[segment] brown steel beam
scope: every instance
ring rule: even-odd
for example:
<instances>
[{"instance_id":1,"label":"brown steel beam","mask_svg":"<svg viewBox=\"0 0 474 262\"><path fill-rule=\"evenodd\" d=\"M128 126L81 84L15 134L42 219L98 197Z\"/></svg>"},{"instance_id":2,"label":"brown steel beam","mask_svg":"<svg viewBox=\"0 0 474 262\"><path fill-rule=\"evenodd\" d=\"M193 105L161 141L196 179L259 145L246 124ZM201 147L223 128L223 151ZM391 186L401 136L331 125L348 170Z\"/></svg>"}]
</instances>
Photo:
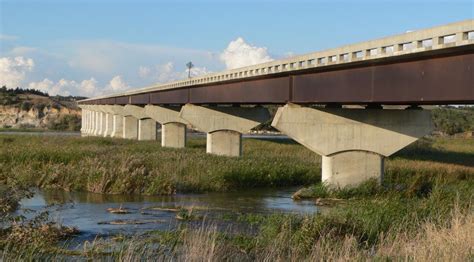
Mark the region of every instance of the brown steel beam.
<instances>
[{"instance_id":1,"label":"brown steel beam","mask_svg":"<svg viewBox=\"0 0 474 262\"><path fill-rule=\"evenodd\" d=\"M312 68L307 70L293 71L230 81L176 89L157 91L135 95L117 97L112 99L92 100L86 102L91 104L112 103L122 105L130 103L139 105L148 104L184 104L188 103L201 104L283 104L288 102L308 104L365 104L369 103L388 104L474 104L474 45L440 51L419 53L415 55L398 56L376 60L362 61L355 63Z\"/></svg>"}]
</instances>

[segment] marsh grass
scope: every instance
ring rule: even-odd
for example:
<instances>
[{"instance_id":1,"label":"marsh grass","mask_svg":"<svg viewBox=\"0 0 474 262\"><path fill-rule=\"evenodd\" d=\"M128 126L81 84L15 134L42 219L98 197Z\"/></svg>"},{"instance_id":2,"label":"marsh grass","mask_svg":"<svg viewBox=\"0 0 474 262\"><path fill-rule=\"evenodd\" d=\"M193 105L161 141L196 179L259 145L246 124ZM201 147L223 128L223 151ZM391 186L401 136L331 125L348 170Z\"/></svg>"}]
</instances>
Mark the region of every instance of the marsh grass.
<instances>
[{"instance_id":1,"label":"marsh grass","mask_svg":"<svg viewBox=\"0 0 474 262\"><path fill-rule=\"evenodd\" d=\"M249 214L238 217L237 221L248 224L255 229L250 233L219 229L209 221L198 225L185 221L182 227L164 232L150 232L144 235L120 238L119 241L99 240L83 245L83 249L71 251L59 246L47 249L36 244L20 249L14 244L2 248L1 260L87 259L135 261L139 260L214 261L399 261L468 261L474 258L474 217L472 204L474 195L474 140L464 139L436 138L423 140L403 150L386 160L384 181L382 185L369 181L355 188L336 189L317 184L307 188L306 197L320 197L345 199L344 203L337 205L326 212L314 215L276 214L266 215ZM273 186L319 182L320 159L311 152L291 142L244 140L244 157L239 159L205 155L205 140L191 140L186 150L162 149L157 143L91 138L56 138L0 136L1 149L0 177L7 185L16 184L107 193L169 194L177 191L216 191L269 185Z\"/></svg>"},{"instance_id":2,"label":"marsh grass","mask_svg":"<svg viewBox=\"0 0 474 262\"><path fill-rule=\"evenodd\" d=\"M401 224L397 221L392 222L398 226L374 233L374 242L370 243L359 236L366 228L358 228L350 221L353 217L338 214L339 210L332 212L328 215L302 216L274 214L263 218L258 222L260 229L256 235L244 235L219 231L214 225L204 223L196 228L184 227L171 232L152 234L148 236L138 236L122 239L118 242L99 240L84 244L82 249L74 250L44 248L36 245L29 245L20 250L13 245L8 246L1 251L0 257L3 261L30 260L45 260L82 259L109 261L224 261L367 261L469 261L473 255L474 238L472 234L474 227L474 214L458 206L458 199L452 203L452 209L446 214L438 214L426 219L406 220ZM374 218L383 214L377 213L371 219L365 212L362 217L376 223ZM401 227L405 222L414 225L408 229Z\"/></svg>"},{"instance_id":3,"label":"marsh grass","mask_svg":"<svg viewBox=\"0 0 474 262\"><path fill-rule=\"evenodd\" d=\"M239 188L260 187L270 187L309 184L318 181L320 174L320 159L311 152L295 144L282 144L251 139L244 141L245 156L241 158L222 157L205 154L205 139L191 139L184 150L161 148L159 142L144 142L99 138L41 137L12 136L0 135L0 142L2 149L0 153L0 179L7 182L14 179L25 185L47 188L59 188L69 191L88 191L97 193L154 194L172 194L176 192L198 192L235 190Z\"/></svg>"}]
</instances>

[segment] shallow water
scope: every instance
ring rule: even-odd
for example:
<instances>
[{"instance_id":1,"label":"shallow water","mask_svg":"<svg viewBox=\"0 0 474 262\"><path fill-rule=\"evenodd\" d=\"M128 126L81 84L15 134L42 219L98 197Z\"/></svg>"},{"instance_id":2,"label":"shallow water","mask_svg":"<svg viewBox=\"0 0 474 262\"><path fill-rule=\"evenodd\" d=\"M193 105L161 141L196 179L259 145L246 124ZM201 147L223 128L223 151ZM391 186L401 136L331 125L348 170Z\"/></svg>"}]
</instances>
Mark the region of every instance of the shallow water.
<instances>
[{"instance_id":1,"label":"shallow water","mask_svg":"<svg viewBox=\"0 0 474 262\"><path fill-rule=\"evenodd\" d=\"M235 218L240 214L267 214L276 212L306 214L314 213L318 211L313 201L292 201L291 196L298 188L288 188L284 189L255 189L247 191L200 194L181 194L170 196L103 195L91 193L74 193L59 191L37 191L33 198L21 200L21 213L31 216L35 213L25 213L26 208L37 211L45 210L49 205L50 217L64 225L77 227L81 233L73 241L79 243L85 240L92 240L96 237L107 237L119 234L136 235L151 230L169 230L176 227L181 223L202 223L202 219L194 222L183 222L176 219L177 212L161 210L154 210L153 207L177 208L193 208L193 213L203 217L205 221L211 222L218 226L227 228L232 227L236 230L247 230ZM131 212L127 214L110 214L106 208L117 208L121 206ZM132 224L118 225L106 224L109 222L118 220L139 222L144 224Z\"/></svg>"}]
</instances>

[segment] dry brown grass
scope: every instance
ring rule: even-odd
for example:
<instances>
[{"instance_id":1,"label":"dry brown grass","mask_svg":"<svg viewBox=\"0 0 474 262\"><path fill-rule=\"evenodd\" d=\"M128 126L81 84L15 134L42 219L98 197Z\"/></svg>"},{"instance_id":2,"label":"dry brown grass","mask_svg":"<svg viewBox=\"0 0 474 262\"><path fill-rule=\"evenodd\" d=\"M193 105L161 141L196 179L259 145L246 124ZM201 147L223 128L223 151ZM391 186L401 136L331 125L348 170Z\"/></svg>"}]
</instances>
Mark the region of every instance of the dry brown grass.
<instances>
[{"instance_id":1,"label":"dry brown grass","mask_svg":"<svg viewBox=\"0 0 474 262\"><path fill-rule=\"evenodd\" d=\"M288 240L291 236L284 230L262 250L248 256L241 252L237 254L235 249L222 244L217 238L217 231L213 228L204 228L185 234L183 246L177 252L175 258L180 261L239 261L244 260L267 261L363 261L371 260L384 261L472 261L474 254L474 213L464 214L455 209L451 220L443 226L438 226L430 222L423 223L418 232L395 232L380 236L380 244L368 249L360 247L355 237L349 234L339 240L335 240L333 235L329 234L321 237L312 247L310 254L305 254L294 248L288 247Z\"/></svg>"}]
</instances>

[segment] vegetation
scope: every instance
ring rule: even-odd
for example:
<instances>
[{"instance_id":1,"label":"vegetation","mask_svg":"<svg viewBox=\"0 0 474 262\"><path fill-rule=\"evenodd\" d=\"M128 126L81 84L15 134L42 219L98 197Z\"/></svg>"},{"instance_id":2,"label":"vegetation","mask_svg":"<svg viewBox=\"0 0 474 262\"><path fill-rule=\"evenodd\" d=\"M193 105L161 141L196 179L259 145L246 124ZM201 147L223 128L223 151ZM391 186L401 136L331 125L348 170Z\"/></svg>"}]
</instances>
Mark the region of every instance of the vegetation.
<instances>
[{"instance_id":1,"label":"vegetation","mask_svg":"<svg viewBox=\"0 0 474 262\"><path fill-rule=\"evenodd\" d=\"M435 108L432 112L433 121L437 130L446 134L451 135L464 132L470 131L474 131L474 107L466 107L468 106L456 108L452 107L443 107Z\"/></svg>"},{"instance_id":2,"label":"vegetation","mask_svg":"<svg viewBox=\"0 0 474 262\"><path fill-rule=\"evenodd\" d=\"M58 237L53 243L57 243L54 249L34 243L19 249L15 241L0 248L1 260L34 260L75 258L79 259L134 260L237 261L269 261L374 260L378 261L407 260L470 261L474 256L474 216L472 203L474 195L474 140L457 138L431 138L422 140L396 154L386 161L384 182L381 186L371 181L352 189L336 189L317 184L308 188L304 197L342 199L338 204L315 215L276 214L268 215L245 214L236 219L254 229L247 231L217 228L212 221L203 220L196 225L192 219L183 219L181 227L170 231L157 231L139 236L122 236L114 240L98 240L74 251L63 249ZM230 190L242 187L312 183L319 181L319 159L315 154L296 144L273 141L244 140L244 157L240 159L214 156L204 154L204 140L198 139L189 141L189 148L185 150L163 149L156 143L106 139L102 138L24 137L0 135L3 150L0 154L0 178L6 186L19 185L110 193L140 193L144 194Z\"/></svg>"},{"instance_id":3,"label":"vegetation","mask_svg":"<svg viewBox=\"0 0 474 262\"><path fill-rule=\"evenodd\" d=\"M65 115L61 117L59 117L56 121L52 121L48 126L49 131L50 130L63 131L79 131L81 127L81 120L80 116L74 115Z\"/></svg>"},{"instance_id":4,"label":"vegetation","mask_svg":"<svg viewBox=\"0 0 474 262\"><path fill-rule=\"evenodd\" d=\"M0 144L3 148L0 152L0 181L8 182L13 177L24 185L35 186L48 189L59 188L71 191L86 191L101 193L145 194L149 195L164 194L172 194L176 192L199 192L235 190L239 188L300 185L314 183L320 179L320 159L313 153L293 143L281 144L256 140L244 140L245 155L241 158L219 157L205 154L205 139L190 140L186 150L162 148L158 142L134 141L102 138L40 137L24 137L0 135Z\"/></svg>"},{"instance_id":5,"label":"vegetation","mask_svg":"<svg viewBox=\"0 0 474 262\"><path fill-rule=\"evenodd\" d=\"M48 93L37 89L21 88L17 87L13 89L8 88L5 86L0 87L0 105L11 105L18 104L21 100L20 95L32 95L49 98L50 97ZM84 99L87 97L77 96L51 96L52 99L59 102L62 101L75 101Z\"/></svg>"}]
</instances>

